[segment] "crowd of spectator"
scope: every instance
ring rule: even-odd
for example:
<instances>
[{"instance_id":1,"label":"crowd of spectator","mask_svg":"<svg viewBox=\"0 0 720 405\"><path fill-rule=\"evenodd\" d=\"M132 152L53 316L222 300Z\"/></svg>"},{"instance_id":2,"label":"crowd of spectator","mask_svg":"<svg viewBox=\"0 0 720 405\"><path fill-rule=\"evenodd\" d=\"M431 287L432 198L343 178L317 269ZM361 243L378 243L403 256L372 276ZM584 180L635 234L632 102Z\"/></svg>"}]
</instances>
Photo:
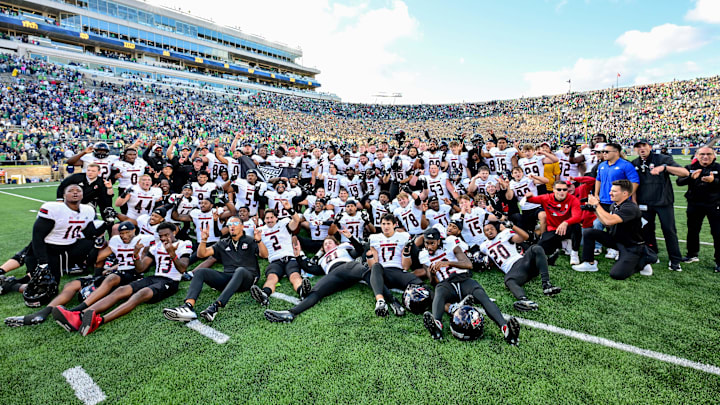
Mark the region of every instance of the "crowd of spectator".
<instances>
[{"instance_id":1,"label":"crowd of spectator","mask_svg":"<svg viewBox=\"0 0 720 405\"><path fill-rule=\"evenodd\" d=\"M411 136L421 136L426 129L432 137L449 140L472 136L492 128L496 133L504 133L513 141L540 143L545 140L555 144L574 137L585 139L597 133L604 133L618 143L631 146L638 138L645 138L657 145L680 147L696 146L715 136L720 122L720 77L703 78L644 86L533 98L476 103L441 105L389 105L342 103L269 93L258 93L246 98L231 94L177 88L141 81L118 84L90 80L70 67L2 53L0 60L0 160L55 162L97 140L105 140L119 148L138 139L168 145L172 138L179 137L181 144L211 139L228 145L239 132L243 141L265 143L269 146L284 144L366 144L392 140L394 131L401 127Z\"/></svg>"}]
</instances>

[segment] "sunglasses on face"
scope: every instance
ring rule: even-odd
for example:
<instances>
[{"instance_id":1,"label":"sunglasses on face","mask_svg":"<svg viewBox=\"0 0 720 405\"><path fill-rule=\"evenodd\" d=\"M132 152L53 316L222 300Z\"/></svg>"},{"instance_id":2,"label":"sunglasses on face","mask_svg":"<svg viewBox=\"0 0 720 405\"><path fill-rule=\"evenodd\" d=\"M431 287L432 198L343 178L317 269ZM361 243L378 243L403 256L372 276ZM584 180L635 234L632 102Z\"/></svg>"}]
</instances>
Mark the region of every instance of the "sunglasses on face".
<instances>
[{"instance_id":1,"label":"sunglasses on face","mask_svg":"<svg viewBox=\"0 0 720 405\"><path fill-rule=\"evenodd\" d=\"M604 150L599 153L605 154L612 153L616 151L610 150Z\"/></svg>"},{"instance_id":2,"label":"sunglasses on face","mask_svg":"<svg viewBox=\"0 0 720 405\"><path fill-rule=\"evenodd\" d=\"M556 191L565 192L569 191L568 190L568 188L556 188Z\"/></svg>"}]
</instances>

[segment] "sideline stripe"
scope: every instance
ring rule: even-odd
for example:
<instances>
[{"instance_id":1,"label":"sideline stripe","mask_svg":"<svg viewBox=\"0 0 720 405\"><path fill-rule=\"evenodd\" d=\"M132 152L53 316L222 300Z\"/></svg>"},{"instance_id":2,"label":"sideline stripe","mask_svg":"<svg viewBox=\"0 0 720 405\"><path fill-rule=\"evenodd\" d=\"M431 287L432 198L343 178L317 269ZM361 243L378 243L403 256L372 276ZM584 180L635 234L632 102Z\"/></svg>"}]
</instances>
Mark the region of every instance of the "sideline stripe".
<instances>
[{"instance_id":1,"label":"sideline stripe","mask_svg":"<svg viewBox=\"0 0 720 405\"><path fill-rule=\"evenodd\" d=\"M662 361L668 363L694 369L708 373L720 376L720 367L701 363L689 360L675 356L653 351L595 336L534 321L515 317L522 324L534 328L539 329L577 339L583 341L600 345L624 351L641 356ZM510 317L508 315L504 315L506 319Z\"/></svg>"},{"instance_id":2,"label":"sideline stripe","mask_svg":"<svg viewBox=\"0 0 720 405\"><path fill-rule=\"evenodd\" d=\"M711 243L700 241L699 243L702 245L715 246L713 245L715 244ZM678 241L683 243L687 243L687 241L686 240L678 239ZM661 237L657 237L658 240L665 240L665 238Z\"/></svg>"},{"instance_id":3,"label":"sideline stripe","mask_svg":"<svg viewBox=\"0 0 720 405\"><path fill-rule=\"evenodd\" d=\"M42 188L53 187L57 187L59 183L55 183L57 184L50 185L30 186L22 187L24 186L22 186L0 187L0 190L10 190L23 189Z\"/></svg>"},{"instance_id":4,"label":"sideline stripe","mask_svg":"<svg viewBox=\"0 0 720 405\"><path fill-rule=\"evenodd\" d=\"M209 326L202 324L199 320L194 320L185 324L186 326L191 329L196 331L204 336L208 337L214 341L219 344L223 344L229 340L229 336L216 330Z\"/></svg>"},{"instance_id":5,"label":"sideline stripe","mask_svg":"<svg viewBox=\"0 0 720 405\"><path fill-rule=\"evenodd\" d=\"M81 366L76 366L76 367L65 370L62 374L73 389L77 398L87 405L93 405L105 400L106 396L97 384L92 379Z\"/></svg>"},{"instance_id":6,"label":"sideline stripe","mask_svg":"<svg viewBox=\"0 0 720 405\"><path fill-rule=\"evenodd\" d=\"M621 350L634 354L685 367L691 368L720 376L720 367L701 363L670 355L645 349L599 337L534 321L516 317L520 324L577 339L583 341ZM295 303L284 298L285 297L298 301L296 298L279 293L273 293L273 297ZM502 314L506 319L510 319L510 315ZM487 314L482 308L479 308L480 312Z\"/></svg>"},{"instance_id":7,"label":"sideline stripe","mask_svg":"<svg viewBox=\"0 0 720 405\"><path fill-rule=\"evenodd\" d=\"M34 201L42 203L48 202L46 201L29 197L11 193L3 191L0 190L0 193L5 194L16 197Z\"/></svg>"},{"instance_id":8,"label":"sideline stripe","mask_svg":"<svg viewBox=\"0 0 720 405\"><path fill-rule=\"evenodd\" d=\"M290 303L294 305L298 305L301 301L299 299L295 297L289 296L283 293L276 292L270 295L270 296Z\"/></svg>"}]
</instances>

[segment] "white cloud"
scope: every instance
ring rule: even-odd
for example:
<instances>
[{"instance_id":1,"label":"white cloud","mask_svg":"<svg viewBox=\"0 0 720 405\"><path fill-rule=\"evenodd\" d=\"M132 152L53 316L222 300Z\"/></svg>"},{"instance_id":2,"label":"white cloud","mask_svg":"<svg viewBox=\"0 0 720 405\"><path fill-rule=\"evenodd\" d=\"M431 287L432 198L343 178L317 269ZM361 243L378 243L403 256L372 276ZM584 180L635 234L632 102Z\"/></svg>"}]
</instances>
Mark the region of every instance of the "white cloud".
<instances>
[{"instance_id":1,"label":"white cloud","mask_svg":"<svg viewBox=\"0 0 720 405\"><path fill-rule=\"evenodd\" d=\"M411 91L418 75L403 65L405 61L401 53L393 48L400 39L419 39L421 35L418 21L411 15L406 2L399 0L385 3L381 6L373 7L368 3L349 2L345 4L322 0L307 0L301 1L283 0L268 2L230 2L210 1L203 3L203 9L197 10L197 0L175 0L173 6L193 10L193 14L208 17L212 16L216 22L227 25L238 26L245 32L262 36L266 38L302 48L303 58L297 61L306 66L317 67L322 72L317 78L321 85L320 91L334 92L347 101L372 101L371 95L378 91L397 92Z\"/></svg>"},{"instance_id":2,"label":"white cloud","mask_svg":"<svg viewBox=\"0 0 720 405\"><path fill-rule=\"evenodd\" d=\"M580 91L615 86L617 74L622 74L619 79L620 85L649 83L672 74L671 70L653 70L653 64L670 55L699 48L708 43L701 31L693 27L665 24L652 28L649 32L627 31L614 41L624 49L620 55L606 58L579 58L573 66L553 71L526 72L523 77L529 85L527 95L533 96L564 93L568 90L567 79L572 80L572 91ZM675 65L668 68L684 72L698 71L694 62L688 62L685 66Z\"/></svg>"},{"instance_id":3,"label":"white cloud","mask_svg":"<svg viewBox=\"0 0 720 405\"><path fill-rule=\"evenodd\" d=\"M659 59L672 53L687 51L698 48L707 43L703 38L702 32L698 29L690 26L678 26L674 24L664 24L653 28L648 32L643 32L635 30L625 32L615 41L624 48L623 54L630 58L634 58L647 61Z\"/></svg>"},{"instance_id":4,"label":"white cloud","mask_svg":"<svg viewBox=\"0 0 720 405\"><path fill-rule=\"evenodd\" d=\"M685 17L687 20L694 21L698 21L716 24L720 24L720 1L714 0L698 0L694 9L689 10Z\"/></svg>"},{"instance_id":5,"label":"white cloud","mask_svg":"<svg viewBox=\"0 0 720 405\"><path fill-rule=\"evenodd\" d=\"M460 57L459 59L459 63L462 64L466 63L465 62L465 58L464 57Z\"/></svg>"}]
</instances>

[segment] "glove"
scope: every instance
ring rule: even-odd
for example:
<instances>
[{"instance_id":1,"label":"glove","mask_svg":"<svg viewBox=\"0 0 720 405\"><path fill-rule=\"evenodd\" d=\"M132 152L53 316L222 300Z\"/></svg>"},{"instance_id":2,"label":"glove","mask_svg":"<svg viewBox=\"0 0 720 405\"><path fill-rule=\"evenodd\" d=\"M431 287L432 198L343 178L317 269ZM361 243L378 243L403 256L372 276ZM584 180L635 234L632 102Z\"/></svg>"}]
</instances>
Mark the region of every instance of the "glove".
<instances>
[{"instance_id":1,"label":"glove","mask_svg":"<svg viewBox=\"0 0 720 405\"><path fill-rule=\"evenodd\" d=\"M101 215L104 221L107 222L114 222L117 218L117 212L111 207L106 207L103 211Z\"/></svg>"},{"instance_id":2,"label":"glove","mask_svg":"<svg viewBox=\"0 0 720 405\"><path fill-rule=\"evenodd\" d=\"M102 249L105 245L105 237L106 236L102 235L97 237L94 239L94 247L97 249Z\"/></svg>"},{"instance_id":3,"label":"glove","mask_svg":"<svg viewBox=\"0 0 720 405\"><path fill-rule=\"evenodd\" d=\"M236 179L237 181L238 176L236 175L232 175L230 178L230 180L234 182Z\"/></svg>"},{"instance_id":4,"label":"glove","mask_svg":"<svg viewBox=\"0 0 720 405\"><path fill-rule=\"evenodd\" d=\"M513 222L509 220L505 220L507 221L502 222L502 224L505 228L510 229L514 226Z\"/></svg>"},{"instance_id":5,"label":"glove","mask_svg":"<svg viewBox=\"0 0 720 405\"><path fill-rule=\"evenodd\" d=\"M31 279L36 278L42 275L48 273L46 274L50 274L48 264L38 264L35 269L31 276Z\"/></svg>"},{"instance_id":6,"label":"glove","mask_svg":"<svg viewBox=\"0 0 720 405\"><path fill-rule=\"evenodd\" d=\"M132 187L130 187L126 189L119 195L119 198L124 198L128 195L132 193Z\"/></svg>"},{"instance_id":7,"label":"glove","mask_svg":"<svg viewBox=\"0 0 720 405\"><path fill-rule=\"evenodd\" d=\"M368 212L366 210L362 210L361 213L361 219L366 223L370 223L370 220Z\"/></svg>"}]
</instances>

